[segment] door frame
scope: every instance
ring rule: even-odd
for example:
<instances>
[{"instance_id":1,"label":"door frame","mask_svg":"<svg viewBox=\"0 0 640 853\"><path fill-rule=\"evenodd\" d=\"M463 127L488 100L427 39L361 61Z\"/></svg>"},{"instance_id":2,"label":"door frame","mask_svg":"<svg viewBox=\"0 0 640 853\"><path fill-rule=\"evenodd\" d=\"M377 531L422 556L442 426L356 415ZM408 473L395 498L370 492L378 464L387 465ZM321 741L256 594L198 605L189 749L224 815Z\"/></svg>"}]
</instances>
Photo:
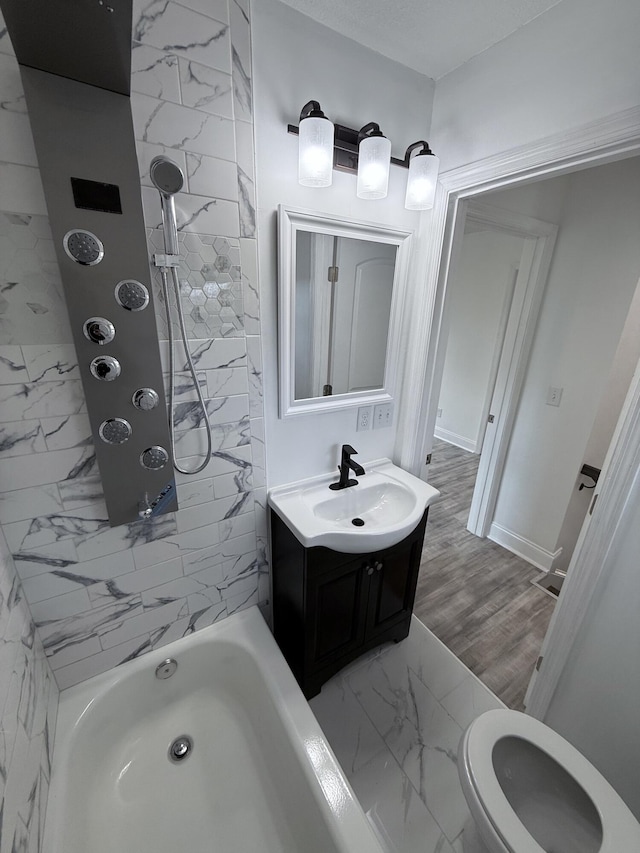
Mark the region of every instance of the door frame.
<instances>
[{"instance_id":1,"label":"door frame","mask_svg":"<svg viewBox=\"0 0 640 853\"><path fill-rule=\"evenodd\" d=\"M443 173L439 179L433 212L422 215L419 236L422 253L415 266L416 278L408 315L411 320L408 336L407 354L414 354L405 371L394 459L402 467L425 479L426 447L436 421L439 344L443 331L444 297L451 260L458 208L464 201L487 192L517 186L534 179L557 176L582 168L601 165L640 154L640 108L635 107L568 131ZM529 696L528 712L538 717L544 716L570 653L574 639L589 606L597 578L602 570L602 559L614 542L621 513L630 498L634 475L640 459L640 382L631 392L610 449L611 457L610 472L598 490L599 499L590 522L577 544L572 561L573 578L564 584L545 643L544 661ZM414 353L424 353L424 359L416 359Z\"/></svg>"},{"instance_id":2,"label":"door frame","mask_svg":"<svg viewBox=\"0 0 640 853\"><path fill-rule=\"evenodd\" d=\"M502 343L490 401L494 421L485 428L482 451L467 526L469 531L483 538L488 535L493 518L511 434L525 376L558 231L557 225L475 201L462 201L454 227L452 254L458 260L463 239L466 221L470 219L491 226L493 230L524 238L527 242L523 249L520 271L512 296L507 325ZM446 354L447 334L442 334L439 346L443 351L438 353L438 371L434 376L434 392L439 397ZM456 263L449 266L448 280L455 273Z\"/></svg>"}]
</instances>

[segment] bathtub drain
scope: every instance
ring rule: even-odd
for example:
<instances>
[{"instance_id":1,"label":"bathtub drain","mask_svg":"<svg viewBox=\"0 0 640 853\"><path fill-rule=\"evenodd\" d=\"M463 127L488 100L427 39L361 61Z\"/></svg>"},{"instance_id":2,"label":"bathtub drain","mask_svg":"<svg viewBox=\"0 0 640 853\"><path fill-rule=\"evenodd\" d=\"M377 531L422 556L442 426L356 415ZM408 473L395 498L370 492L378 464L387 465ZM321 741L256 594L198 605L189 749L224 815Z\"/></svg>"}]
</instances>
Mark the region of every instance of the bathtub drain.
<instances>
[{"instance_id":1,"label":"bathtub drain","mask_svg":"<svg viewBox=\"0 0 640 853\"><path fill-rule=\"evenodd\" d=\"M178 763L186 759L191 753L193 746L193 741L188 735L182 735L174 740L171 744L168 751L168 756L171 761L175 763Z\"/></svg>"}]
</instances>

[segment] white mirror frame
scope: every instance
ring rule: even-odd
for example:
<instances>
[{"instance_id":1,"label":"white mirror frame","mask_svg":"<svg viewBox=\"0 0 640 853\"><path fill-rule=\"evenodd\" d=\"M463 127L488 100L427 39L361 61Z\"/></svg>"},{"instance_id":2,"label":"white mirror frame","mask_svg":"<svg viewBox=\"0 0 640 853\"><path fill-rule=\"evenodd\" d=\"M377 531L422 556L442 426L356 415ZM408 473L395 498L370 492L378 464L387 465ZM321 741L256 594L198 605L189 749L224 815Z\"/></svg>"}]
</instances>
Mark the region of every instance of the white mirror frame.
<instances>
[{"instance_id":1,"label":"white mirror frame","mask_svg":"<svg viewBox=\"0 0 640 853\"><path fill-rule=\"evenodd\" d=\"M279 416L283 418L295 415L343 409L392 401L396 392L400 353L403 306L405 305L411 243L413 232L372 223L341 218L333 215L279 205L278 210L278 328ZM297 234L299 230L333 236L339 236L393 245L397 247L385 364L384 383L380 389L295 400L295 290Z\"/></svg>"}]
</instances>

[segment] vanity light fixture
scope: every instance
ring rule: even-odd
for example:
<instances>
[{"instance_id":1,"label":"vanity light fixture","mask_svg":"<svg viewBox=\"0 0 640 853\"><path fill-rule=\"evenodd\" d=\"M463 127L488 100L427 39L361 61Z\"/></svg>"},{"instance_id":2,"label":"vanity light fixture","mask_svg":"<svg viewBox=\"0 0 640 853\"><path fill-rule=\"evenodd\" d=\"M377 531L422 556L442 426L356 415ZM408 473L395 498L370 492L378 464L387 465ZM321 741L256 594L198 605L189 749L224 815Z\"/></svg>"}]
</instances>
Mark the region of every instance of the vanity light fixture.
<instances>
[{"instance_id":1,"label":"vanity light fixture","mask_svg":"<svg viewBox=\"0 0 640 853\"><path fill-rule=\"evenodd\" d=\"M357 197L365 199L379 199L387 196L391 155L391 141L383 135L378 124L371 122L361 129L359 135L357 184Z\"/></svg>"},{"instance_id":2,"label":"vanity light fixture","mask_svg":"<svg viewBox=\"0 0 640 853\"><path fill-rule=\"evenodd\" d=\"M315 187L326 187L332 184L333 151L334 143L334 125L322 112L320 105L317 101L309 101L302 109L300 115L299 138L299 183L304 186Z\"/></svg>"},{"instance_id":3,"label":"vanity light fixture","mask_svg":"<svg viewBox=\"0 0 640 853\"><path fill-rule=\"evenodd\" d=\"M405 156L405 161L409 170L405 201L405 207L410 210L427 210L433 208L439 167L439 158L434 155L426 141L418 141L408 147Z\"/></svg>"},{"instance_id":4,"label":"vanity light fixture","mask_svg":"<svg viewBox=\"0 0 640 853\"><path fill-rule=\"evenodd\" d=\"M332 184L332 169L358 174L357 193L359 198L373 199L386 198L390 163L409 170L405 203L405 208L412 210L427 210L433 208L440 159L434 155L426 141L419 141L409 146L403 159L391 157L391 142L382 133L378 124L373 122L367 124L358 130L339 124L334 124L326 118L318 101L310 101L301 109L299 127L288 124L288 132L299 136L299 183L311 187L326 187Z\"/></svg>"}]
</instances>

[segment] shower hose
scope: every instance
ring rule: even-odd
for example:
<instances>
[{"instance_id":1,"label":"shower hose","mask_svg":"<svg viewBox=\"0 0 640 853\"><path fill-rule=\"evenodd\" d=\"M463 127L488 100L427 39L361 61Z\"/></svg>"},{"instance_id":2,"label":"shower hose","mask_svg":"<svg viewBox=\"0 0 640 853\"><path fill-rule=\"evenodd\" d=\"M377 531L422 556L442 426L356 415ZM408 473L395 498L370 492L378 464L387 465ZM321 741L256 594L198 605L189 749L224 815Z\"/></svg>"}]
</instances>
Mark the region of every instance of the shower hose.
<instances>
[{"instance_id":1,"label":"shower hose","mask_svg":"<svg viewBox=\"0 0 640 853\"><path fill-rule=\"evenodd\" d=\"M207 450L204 461L197 467L191 470L180 467L177 461L175 450L175 426L174 407L173 403L175 394L175 367L174 340L169 295L168 267L160 266L167 324L169 351L169 373L168 414L171 449L171 454L174 461L174 468L179 472L187 475L199 473L207 466L212 456L212 433L206 406L196 373L191 353L188 345L181 299L178 275L176 267L170 267L180 333L188 367L198 399L207 435Z\"/></svg>"}]
</instances>

